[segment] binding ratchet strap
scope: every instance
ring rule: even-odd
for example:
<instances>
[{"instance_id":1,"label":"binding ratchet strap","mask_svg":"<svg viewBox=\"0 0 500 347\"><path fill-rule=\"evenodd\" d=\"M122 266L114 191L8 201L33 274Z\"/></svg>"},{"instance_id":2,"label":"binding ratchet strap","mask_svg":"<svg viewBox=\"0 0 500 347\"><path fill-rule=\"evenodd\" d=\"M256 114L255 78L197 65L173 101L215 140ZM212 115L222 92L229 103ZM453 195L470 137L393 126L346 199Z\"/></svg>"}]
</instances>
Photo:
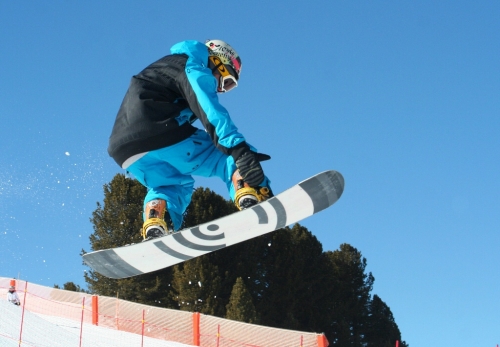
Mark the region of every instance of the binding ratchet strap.
<instances>
[{"instance_id":1,"label":"binding ratchet strap","mask_svg":"<svg viewBox=\"0 0 500 347\"><path fill-rule=\"evenodd\" d=\"M241 210L243 206L240 206L240 199L244 197L246 198L250 198L258 202L266 201L270 196L270 192L269 188L265 187L259 187L255 188L249 187L238 187L234 200L237 207Z\"/></svg>"},{"instance_id":2,"label":"binding ratchet strap","mask_svg":"<svg viewBox=\"0 0 500 347\"><path fill-rule=\"evenodd\" d=\"M168 231L167 223L162 219L158 218L150 218L144 222L143 227L141 230L141 235L142 235L144 239L146 239L146 235L147 229L151 226L161 226L165 232L166 234Z\"/></svg>"}]
</instances>

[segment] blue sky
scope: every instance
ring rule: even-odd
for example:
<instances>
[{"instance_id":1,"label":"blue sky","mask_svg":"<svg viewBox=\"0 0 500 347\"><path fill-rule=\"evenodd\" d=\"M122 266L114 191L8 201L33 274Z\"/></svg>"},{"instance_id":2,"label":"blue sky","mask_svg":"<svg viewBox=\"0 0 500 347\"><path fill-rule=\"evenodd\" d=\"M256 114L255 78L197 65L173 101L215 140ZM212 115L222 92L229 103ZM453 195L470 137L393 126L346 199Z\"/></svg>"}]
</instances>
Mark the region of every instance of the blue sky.
<instances>
[{"instance_id":1,"label":"blue sky","mask_svg":"<svg viewBox=\"0 0 500 347\"><path fill-rule=\"evenodd\" d=\"M277 192L328 168L342 172L347 183L343 197L335 206L302 222L328 250L336 250L341 243L349 243L362 252L375 279L374 292L390 306L403 337L412 346L494 346L500 342L499 255L500 245L500 116L500 3L495 1L345 1L273 2L263 1L202 3L198 1L53 1L47 2L26 1L0 2L0 147L0 276L11 276L50 286L71 280L84 286L80 249L89 249L88 237L93 231L89 219L103 195L102 186L121 170L107 155L107 139L131 76L167 53L174 43L187 39L222 39L232 44L242 57L243 67L239 88L219 98L249 142L274 158L263 165ZM227 196L221 182L199 178L198 183Z\"/></svg>"}]
</instances>

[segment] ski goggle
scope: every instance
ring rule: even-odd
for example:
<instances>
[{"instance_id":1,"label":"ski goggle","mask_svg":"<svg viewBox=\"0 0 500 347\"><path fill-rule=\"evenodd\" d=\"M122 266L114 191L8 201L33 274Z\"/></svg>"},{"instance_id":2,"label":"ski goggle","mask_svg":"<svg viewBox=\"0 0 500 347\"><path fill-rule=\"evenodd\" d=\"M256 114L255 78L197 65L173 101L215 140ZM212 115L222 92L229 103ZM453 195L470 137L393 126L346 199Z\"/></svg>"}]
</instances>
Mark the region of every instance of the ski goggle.
<instances>
[{"instance_id":1,"label":"ski goggle","mask_svg":"<svg viewBox=\"0 0 500 347\"><path fill-rule=\"evenodd\" d=\"M218 70L217 71L220 75L218 83L218 92L228 92L233 89L237 87L238 83L236 77L233 76L236 74L233 68L227 64L223 64L219 57L215 56L209 56L209 59L215 66L212 71ZM230 73L233 72L233 74Z\"/></svg>"}]
</instances>

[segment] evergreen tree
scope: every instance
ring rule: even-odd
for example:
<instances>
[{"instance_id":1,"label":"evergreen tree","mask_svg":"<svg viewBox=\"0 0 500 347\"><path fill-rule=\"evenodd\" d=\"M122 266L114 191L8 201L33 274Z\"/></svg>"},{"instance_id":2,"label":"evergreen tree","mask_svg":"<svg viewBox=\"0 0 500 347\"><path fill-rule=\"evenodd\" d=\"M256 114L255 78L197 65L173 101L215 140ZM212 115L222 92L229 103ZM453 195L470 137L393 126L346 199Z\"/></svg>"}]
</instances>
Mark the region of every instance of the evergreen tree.
<instances>
[{"instance_id":1,"label":"evergreen tree","mask_svg":"<svg viewBox=\"0 0 500 347\"><path fill-rule=\"evenodd\" d=\"M73 282L67 282L63 284L63 288L56 284L55 283L54 288L77 292L86 292L85 290L78 285L77 285Z\"/></svg>"},{"instance_id":2,"label":"evergreen tree","mask_svg":"<svg viewBox=\"0 0 500 347\"><path fill-rule=\"evenodd\" d=\"M342 244L339 250L332 252L327 252L327 256L330 262L332 274L335 281L328 304L330 308L329 323L329 328L326 332L327 337L332 344L336 346L363 346L364 340L364 333L368 315L368 308L370 301L370 293L373 286L374 278L371 273L366 274L365 271L367 263L366 259L362 257L360 252L355 248L347 244Z\"/></svg>"},{"instance_id":3,"label":"evergreen tree","mask_svg":"<svg viewBox=\"0 0 500 347\"><path fill-rule=\"evenodd\" d=\"M323 305L322 301L327 293L325 286L325 268L323 263L322 246L315 237L304 227L296 223L292 228L285 228L270 234L267 238L270 242L262 249L255 277L256 282L255 303L263 324L282 328L312 331L317 331L321 325L322 316L317 315Z\"/></svg>"},{"instance_id":4,"label":"evergreen tree","mask_svg":"<svg viewBox=\"0 0 500 347\"><path fill-rule=\"evenodd\" d=\"M379 296L374 295L368 307L368 315L365 330L365 335L366 347L394 347L396 341L400 341L400 347L408 347L407 343L401 340L401 335L390 308L381 300Z\"/></svg>"},{"instance_id":5,"label":"evergreen tree","mask_svg":"<svg viewBox=\"0 0 500 347\"><path fill-rule=\"evenodd\" d=\"M143 221L142 215L143 205L143 200L147 190L138 181L128 178L122 174L117 174L110 183L104 185L104 204L97 203L97 208L92 214L91 221L93 225L94 233L90 236L91 250L97 250L129 244L141 242L142 238L140 234Z\"/></svg>"},{"instance_id":6,"label":"evergreen tree","mask_svg":"<svg viewBox=\"0 0 500 347\"><path fill-rule=\"evenodd\" d=\"M224 270L219 270L219 266L217 262L212 260L220 256L219 252L225 251L221 250L184 262L173 267L173 279L172 284L173 290L170 294L171 300L175 301L177 307L183 310L200 312L221 317L225 316L225 306L227 302L224 289L227 285L222 283L224 275ZM184 227L189 227L194 226L217 219L237 211L233 203L224 199L209 189L198 188L193 192L192 200L186 212L184 223Z\"/></svg>"},{"instance_id":7,"label":"evergreen tree","mask_svg":"<svg viewBox=\"0 0 500 347\"><path fill-rule=\"evenodd\" d=\"M191 227L217 219L238 211L238 210L232 201L225 200L224 198L207 188L196 188L193 193L190 205L188 207L184 217L183 228Z\"/></svg>"},{"instance_id":8,"label":"evergreen tree","mask_svg":"<svg viewBox=\"0 0 500 347\"><path fill-rule=\"evenodd\" d=\"M238 277L244 278L247 287L254 298L255 283L259 281L257 272L260 265L262 254L268 247L268 234L263 236L234 245L209 254L207 256L211 264L217 266L219 276L221 280L221 288L217 298L220 298L217 316L224 317L226 313L226 307L229 302L233 287Z\"/></svg>"},{"instance_id":9,"label":"evergreen tree","mask_svg":"<svg viewBox=\"0 0 500 347\"><path fill-rule=\"evenodd\" d=\"M179 265L174 266L173 287L174 290L171 295L172 300L177 302L178 307L182 310L201 313L210 315L221 316L223 313L218 295L221 290L221 282L217 266L212 265L207 256L201 256Z\"/></svg>"},{"instance_id":10,"label":"evergreen tree","mask_svg":"<svg viewBox=\"0 0 500 347\"><path fill-rule=\"evenodd\" d=\"M128 178L122 174L117 174L109 184L104 185L104 204L97 203L97 208L93 213L91 220L95 232L89 236L92 251L137 243L142 241L141 230L143 222L142 214L144 197L147 190L136 180ZM90 292L99 295L110 296L145 304L166 307L174 307L175 303L171 301L168 294L172 275L172 269L164 269L152 273L130 278L118 280L107 278L92 270L84 274Z\"/></svg>"},{"instance_id":11,"label":"evergreen tree","mask_svg":"<svg viewBox=\"0 0 500 347\"><path fill-rule=\"evenodd\" d=\"M249 323L257 324L258 320L256 310L252 300L251 294L247 289L241 277L238 277L234 286L227 306L226 317L228 319Z\"/></svg>"},{"instance_id":12,"label":"evergreen tree","mask_svg":"<svg viewBox=\"0 0 500 347\"><path fill-rule=\"evenodd\" d=\"M308 331L325 332L332 346L382 346L400 339L400 333L388 306L376 296L370 297L374 279L371 273L366 274L366 260L357 249L344 243L334 252L323 252L321 243L303 226L296 224L268 234L198 257L175 266L148 274L120 280L109 279L93 271L86 272L85 279L91 293L119 298L145 304L191 311L255 323L258 316L260 324L282 328ZM104 188L103 206L99 202L91 220L94 230L90 240L92 250L104 249L143 241L141 236L143 200L147 190L138 182L118 173ZM183 228L194 226L220 218L236 211L234 204L207 189L198 188L194 192L191 203L186 212ZM64 286L78 290L78 286L68 283ZM404 341L399 345L408 346Z\"/></svg>"}]
</instances>

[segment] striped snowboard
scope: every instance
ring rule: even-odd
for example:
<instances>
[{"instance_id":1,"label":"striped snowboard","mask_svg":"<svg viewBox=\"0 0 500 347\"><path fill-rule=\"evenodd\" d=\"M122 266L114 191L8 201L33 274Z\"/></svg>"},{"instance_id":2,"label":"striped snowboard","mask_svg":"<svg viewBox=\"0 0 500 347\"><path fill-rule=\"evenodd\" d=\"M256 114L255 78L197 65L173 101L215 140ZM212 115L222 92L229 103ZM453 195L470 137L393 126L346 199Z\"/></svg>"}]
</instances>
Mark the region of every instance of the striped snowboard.
<instances>
[{"instance_id":1,"label":"striped snowboard","mask_svg":"<svg viewBox=\"0 0 500 347\"><path fill-rule=\"evenodd\" d=\"M335 171L325 171L303 181L289 189L268 200L250 208L192 228L185 229L167 236L140 243L112 249L101 250L85 254L83 258L86 264L99 273L107 277L118 279L135 276L175 265L185 261L244 241L276 230L297 222L329 207L339 199L344 189L344 180L341 174Z\"/></svg>"}]
</instances>

